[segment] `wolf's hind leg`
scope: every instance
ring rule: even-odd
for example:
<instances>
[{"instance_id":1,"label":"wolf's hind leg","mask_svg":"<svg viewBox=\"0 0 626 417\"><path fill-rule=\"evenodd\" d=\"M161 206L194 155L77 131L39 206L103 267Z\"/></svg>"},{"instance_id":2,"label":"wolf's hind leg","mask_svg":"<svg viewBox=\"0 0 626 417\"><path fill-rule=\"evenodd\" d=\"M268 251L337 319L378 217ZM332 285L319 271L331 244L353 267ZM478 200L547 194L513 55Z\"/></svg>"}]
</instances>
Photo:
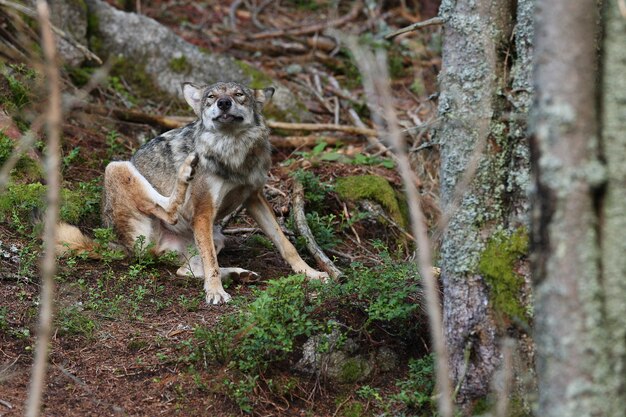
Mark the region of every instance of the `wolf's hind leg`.
<instances>
[{"instance_id":1,"label":"wolf's hind leg","mask_svg":"<svg viewBox=\"0 0 626 417\"><path fill-rule=\"evenodd\" d=\"M105 170L105 216L111 216L113 223L117 223L116 219L123 212L132 213L135 209L147 215L152 215L165 222L174 225L177 221L179 208L184 201L188 186L193 176L198 159L197 154L191 154L180 167L175 187L170 196L166 197L160 194L136 168L128 161L112 162L108 164Z\"/></svg>"},{"instance_id":2,"label":"wolf's hind leg","mask_svg":"<svg viewBox=\"0 0 626 417\"><path fill-rule=\"evenodd\" d=\"M171 224L176 224L178 217L178 212L180 207L184 202L189 184L193 178L199 158L197 153L191 153L185 160L179 169L176 184L166 204L162 206L164 213L165 221Z\"/></svg>"}]
</instances>

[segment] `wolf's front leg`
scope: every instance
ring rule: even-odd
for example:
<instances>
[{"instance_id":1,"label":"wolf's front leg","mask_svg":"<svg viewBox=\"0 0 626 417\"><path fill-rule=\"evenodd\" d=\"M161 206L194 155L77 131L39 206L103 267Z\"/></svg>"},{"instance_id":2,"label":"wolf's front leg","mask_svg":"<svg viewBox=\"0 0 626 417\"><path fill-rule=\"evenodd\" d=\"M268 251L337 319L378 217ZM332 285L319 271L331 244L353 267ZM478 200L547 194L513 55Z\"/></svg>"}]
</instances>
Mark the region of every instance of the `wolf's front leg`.
<instances>
[{"instance_id":1,"label":"wolf's front leg","mask_svg":"<svg viewBox=\"0 0 626 417\"><path fill-rule=\"evenodd\" d=\"M283 233L275 217L271 207L263 195L262 191L258 191L249 197L245 204L247 211L263 231L277 247L281 255L296 273L304 273L309 279L318 279L324 281L328 279L329 275L325 272L318 271L307 264L300 256L295 248Z\"/></svg>"},{"instance_id":2,"label":"wolf's front leg","mask_svg":"<svg viewBox=\"0 0 626 417\"><path fill-rule=\"evenodd\" d=\"M199 193L192 195L194 207L194 216L192 224L195 241L201 257L204 275L204 288L206 295L206 302L209 304L218 304L229 301L231 297L224 289L221 281L220 270L217 260L217 255L213 240L213 224L215 216L215 212L210 194Z\"/></svg>"}]
</instances>

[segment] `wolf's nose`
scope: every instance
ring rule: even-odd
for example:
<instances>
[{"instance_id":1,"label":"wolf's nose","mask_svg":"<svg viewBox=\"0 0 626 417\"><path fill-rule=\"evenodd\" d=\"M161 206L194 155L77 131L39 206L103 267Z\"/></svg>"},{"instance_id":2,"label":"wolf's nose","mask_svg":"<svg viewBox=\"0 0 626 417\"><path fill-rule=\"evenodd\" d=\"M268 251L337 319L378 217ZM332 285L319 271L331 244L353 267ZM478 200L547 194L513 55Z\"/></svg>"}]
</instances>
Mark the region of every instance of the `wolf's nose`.
<instances>
[{"instance_id":1,"label":"wolf's nose","mask_svg":"<svg viewBox=\"0 0 626 417\"><path fill-rule=\"evenodd\" d=\"M227 110L231 107L232 103L230 99L228 98L221 98L217 101L217 105L220 110Z\"/></svg>"}]
</instances>

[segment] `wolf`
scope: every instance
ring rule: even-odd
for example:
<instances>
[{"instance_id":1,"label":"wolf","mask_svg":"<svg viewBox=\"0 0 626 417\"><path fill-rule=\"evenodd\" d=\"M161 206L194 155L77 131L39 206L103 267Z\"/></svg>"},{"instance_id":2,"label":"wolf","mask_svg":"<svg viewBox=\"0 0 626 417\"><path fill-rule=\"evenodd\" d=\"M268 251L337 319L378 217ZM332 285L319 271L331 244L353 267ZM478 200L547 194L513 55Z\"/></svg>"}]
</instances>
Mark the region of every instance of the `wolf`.
<instances>
[{"instance_id":1,"label":"wolf","mask_svg":"<svg viewBox=\"0 0 626 417\"><path fill-rule=\"evenodd\" d=\"M242 205L274 244L282 256L295 272L304 274L311 279L327 279L328 275L309 266L301 257L282 231L263 192L271 162L269 131L261 111L274 93L274 88L252 89L235 82L219 82L211 85L183 84L183 95L197 117L195 121L183 127L169 131L147 142L127 161L110 162L105 169L103 193L103 224L113 228L122 245L129 251L141 236L153 244L153 252L176 251L183 263L176 273L181 276L191 275L203 278L207 304L217 304L230 301L231 296L224 290L221 279L227 275L257 275L241 268L219 268L217 255L224 245L224 238L214 224ZM66 225L61 229L59 240L64 249L89 250L90 242L78 229Z\"/></svg>"}]
</instances>

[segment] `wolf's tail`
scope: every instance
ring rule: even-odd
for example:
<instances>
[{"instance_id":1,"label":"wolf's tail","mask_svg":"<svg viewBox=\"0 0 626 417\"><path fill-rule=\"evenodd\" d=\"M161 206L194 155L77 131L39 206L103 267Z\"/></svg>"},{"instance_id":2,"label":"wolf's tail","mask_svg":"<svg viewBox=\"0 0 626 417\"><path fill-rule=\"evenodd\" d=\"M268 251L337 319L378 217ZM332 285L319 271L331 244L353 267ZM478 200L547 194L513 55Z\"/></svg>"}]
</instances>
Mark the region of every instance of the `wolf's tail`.
<instances>
[{"instance_id":1,"label":"wolf's tail","mask_svg":"<svg viewBox=\"0 0 626 417\"><path fill-rule=\"evenodd\" d=\"M89 258L94 259L101 259L101 256L98 250L99 246L94 240L87 236L77 227L61 221L57 226L57 243L55 249L57 256L67 256L71 254L85 255Z\"/></svg>"}]
</instances>

